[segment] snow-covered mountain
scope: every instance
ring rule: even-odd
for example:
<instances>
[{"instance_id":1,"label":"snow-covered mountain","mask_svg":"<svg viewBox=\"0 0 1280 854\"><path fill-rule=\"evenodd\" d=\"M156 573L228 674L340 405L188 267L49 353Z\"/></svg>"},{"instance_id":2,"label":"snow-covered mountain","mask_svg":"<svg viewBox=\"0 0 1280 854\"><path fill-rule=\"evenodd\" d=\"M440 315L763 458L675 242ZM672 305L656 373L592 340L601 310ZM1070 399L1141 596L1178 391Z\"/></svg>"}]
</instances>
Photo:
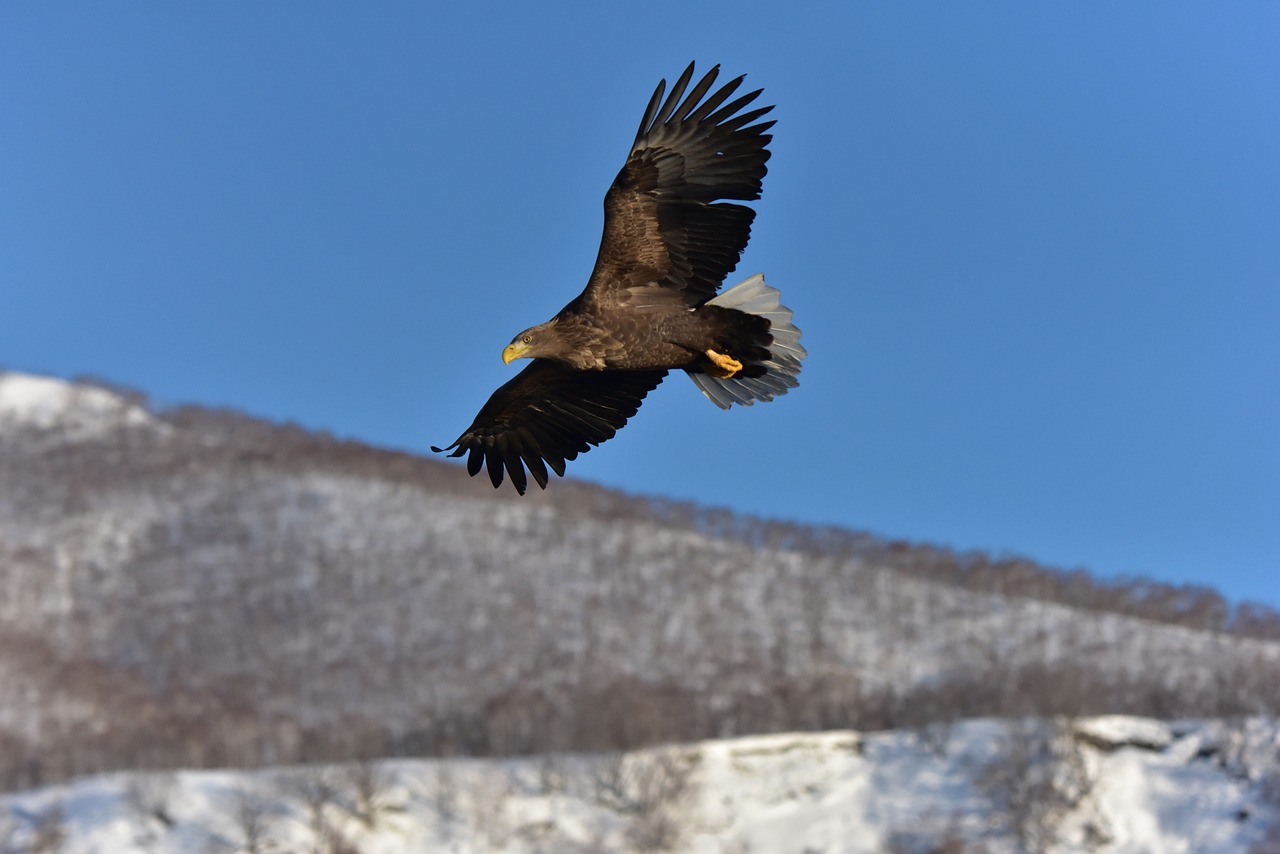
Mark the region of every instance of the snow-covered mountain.
<instances>
[{"instance_id":1,"label":"snow-covered mountain","mask_svg":"<svg viewBox=\"0 0 1280 854\"><path fill-rule=\"evenodd\" d=\"M489 490L454 465L372 448L219 410L148 411L139 398L105 388L0 373L0 567L0 788L32 788L94 773L131 768L273 766L392 756L564 754L686 742L772 732L910 729L933 745L957 720L988 716L1081 716L1120 712L1169 719L1274 714L1280 705L1280 616L1264 609L1233 613L1215 593L1140 581L1103 585L1082 572L1058 574L1021 559L1000 560L884 541L852 531L807 528L613 492L569 480L523 499ZM918 851L903 830L895 851Z\"/></svg>"},{"instance_id":2,"label":"snow-covered mountain","mask_svg":"<svg viewBox=\"0 0 1280 854\"><path fill-rule=\"evenodd\" d=\"M714 741L610 755L554 755L512 760L403 760L244 772L218 771L112 774L1 799L0 838L27 851L53 839L64 854L271 851L304 852L576 852L647 851L888 854L919 852L1044 852L1265 854L1280 845L1280 729L1273 720L1185 722L1171 726L1152 720L1112 717L1067 723L972 721L935 732L783 734Z\"/></svg>"}]
</instances>

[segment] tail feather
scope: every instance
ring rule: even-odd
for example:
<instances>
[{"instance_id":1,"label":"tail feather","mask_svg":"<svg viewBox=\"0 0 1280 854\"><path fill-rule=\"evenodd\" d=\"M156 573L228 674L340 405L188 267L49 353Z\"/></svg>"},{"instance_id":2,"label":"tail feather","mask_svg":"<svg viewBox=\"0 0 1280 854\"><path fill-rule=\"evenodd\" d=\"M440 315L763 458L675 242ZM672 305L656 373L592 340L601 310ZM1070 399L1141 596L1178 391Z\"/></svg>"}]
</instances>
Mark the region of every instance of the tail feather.
<instances>
[{"instance_id":1,"label":"tail feather","mask_svg":"<svg viewBox=\"0 0 1280 854\"><path fill-rule=\"evenodd\" d=\"M708 301L708 303L763 317L770 321L773 341L769 348L771 357L759 363L766 370L762 375L754 377L739 375L724 380L699 372L688 372L691 378L711 401L723 409L729 409L732 404L750 405L757 401L768 401L798 386L798 374L806 351L799 341L802 332L793 324L793 312L781 304L779 291L767 285L762 274L756 274Z\"/></svg>"}]
</instances>

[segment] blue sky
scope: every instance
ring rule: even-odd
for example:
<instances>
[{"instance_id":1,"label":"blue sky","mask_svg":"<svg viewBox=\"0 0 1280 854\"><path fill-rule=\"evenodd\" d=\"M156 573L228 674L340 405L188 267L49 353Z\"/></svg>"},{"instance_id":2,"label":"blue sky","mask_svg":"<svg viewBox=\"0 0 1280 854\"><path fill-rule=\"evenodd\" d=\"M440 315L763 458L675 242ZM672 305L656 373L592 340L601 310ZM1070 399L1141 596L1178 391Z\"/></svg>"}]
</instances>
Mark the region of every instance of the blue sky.
<instances>
[{"instance_id":1,"label":"blue sky","mask_svg":"<svg viewBox=\"0 0 1280 854\"><path fill-rule=\"evenodd\" d=\"M158 402L226 405L385 446L421 451L454 440L494 388L514 373L498 356L515 331L548 318L583 287L596 253L602 196L623 158L653 85L694 59L742 74L777 104L774 153L741 277L763 270L795 311L810 353L799 390L771 404L721 413L682 376L670 377L617 438L571 464L569 477L781 518L843 525L894 537L1029 556L1050 564L1217 586L1231 597L1280 603L1280 9L1273 3L645 3L639 4L5 4L0 7L0 367L58 375L96 374L146 391Z\"/></svg>"}]
</instances>

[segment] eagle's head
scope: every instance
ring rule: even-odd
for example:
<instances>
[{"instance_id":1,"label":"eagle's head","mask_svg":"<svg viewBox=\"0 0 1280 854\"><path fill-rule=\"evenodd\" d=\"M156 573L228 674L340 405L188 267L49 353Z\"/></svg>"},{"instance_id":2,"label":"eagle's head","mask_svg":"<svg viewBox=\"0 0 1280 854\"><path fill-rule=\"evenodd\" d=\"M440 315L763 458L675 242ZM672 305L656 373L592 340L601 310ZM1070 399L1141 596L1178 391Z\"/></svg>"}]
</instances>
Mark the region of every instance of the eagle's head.
<instances>
[{"instance_id":1,"label":"eagle's head","mask_svg":"<svg viewBox=\"0 0 1280 854\"><path fill-rule=\"evenodd\" d=\"M502 354L503 361L508 364L515 359L524 358L555 358L563 354L566 345L555 327L556 321L552 320L525 330L517 335L505 349Z\"/></svg>"}]
</instances>

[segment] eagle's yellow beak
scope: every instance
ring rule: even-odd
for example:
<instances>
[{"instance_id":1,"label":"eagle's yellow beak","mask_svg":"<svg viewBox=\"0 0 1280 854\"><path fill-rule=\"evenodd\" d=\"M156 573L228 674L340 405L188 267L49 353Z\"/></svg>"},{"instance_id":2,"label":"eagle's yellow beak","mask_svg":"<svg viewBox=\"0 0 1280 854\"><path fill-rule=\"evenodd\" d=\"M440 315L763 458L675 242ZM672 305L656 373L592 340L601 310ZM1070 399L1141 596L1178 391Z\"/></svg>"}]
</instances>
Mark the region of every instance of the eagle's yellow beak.
<instances>
[{"instance_id":1,"label":"eagle's yellow beak","mask_svg":"<svg viewBox=\"0 0 1280 854\"><path fill-rule=\"evenodd\" d=\"M528 346L522 342L514 342L505 348L502 354L502 358L505 364L510 364L511 361L523 357L528 350Z\"/></svg>"}]
</instances>

